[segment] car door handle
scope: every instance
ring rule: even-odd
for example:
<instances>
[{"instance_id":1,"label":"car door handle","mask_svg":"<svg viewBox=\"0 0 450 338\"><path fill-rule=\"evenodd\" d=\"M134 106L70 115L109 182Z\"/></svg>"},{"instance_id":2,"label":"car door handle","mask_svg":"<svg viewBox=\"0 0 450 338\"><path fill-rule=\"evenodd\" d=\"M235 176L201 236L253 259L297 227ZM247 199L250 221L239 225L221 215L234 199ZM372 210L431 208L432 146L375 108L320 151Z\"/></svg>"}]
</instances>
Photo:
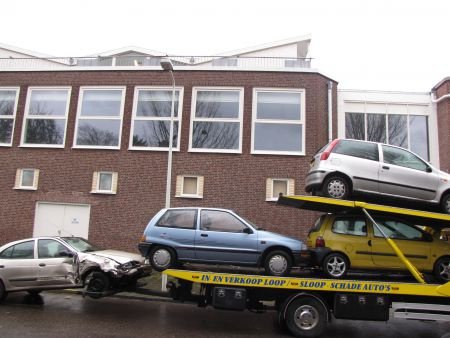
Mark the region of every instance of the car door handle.
<instances>
[{"instance_id":1,"label":"car door handle","mask_svg":"<svg viewBox=\"0 0 450 338\"><path fill-rule=\"evenodd\" d=\"M40 263L39 265L40 267L44 267L47 265L44 263Z\"/></svg>"},{"instance_id":2,"label":"car door handle","mask_svg":"<svg viewBox=\"0 0 450 338\"><path fill-rule=\"evenodd\" d=\"M208 237L208 234L202 234L199 236L204 237Z\"/></svg>"},{"instance_id":3,"label":"car door handle","mask_svg":"<svg viewBox=\"0 0 450 338\"><path fill-rule=\"evenodd\" d=\"M387 166L382 166L382 169L388 170L391 168Z\"/></svg>"},{"instance_id":4,"label":"car door handle","mask_svg":"<svg viewBox=\"0 0 450 338\"><path fill-rule=\"evenodd\" d=\"M163 238L167 238L169 236L165 233L163 233L159 235L161 236L159 237Z\"/></svg>"},{"instance_id":5,"label":"car door handle","mask_svg":"<svg viewBox=\"0 0 450 338\"><path fill-rule=\"evenodd\" d=\"M370 239L368 242L369 247L370 246L372 246L372 243Z\"/></svg>"},{"instance_id":6,"label":"car door handle","mask_svg":"<svg viewBox=\"0 0 450 338\"><path fill-rule=\"evenodd\" d=\"M0 265L0 268L4 268L4 265Z\"/></svg>"}]
</instances>

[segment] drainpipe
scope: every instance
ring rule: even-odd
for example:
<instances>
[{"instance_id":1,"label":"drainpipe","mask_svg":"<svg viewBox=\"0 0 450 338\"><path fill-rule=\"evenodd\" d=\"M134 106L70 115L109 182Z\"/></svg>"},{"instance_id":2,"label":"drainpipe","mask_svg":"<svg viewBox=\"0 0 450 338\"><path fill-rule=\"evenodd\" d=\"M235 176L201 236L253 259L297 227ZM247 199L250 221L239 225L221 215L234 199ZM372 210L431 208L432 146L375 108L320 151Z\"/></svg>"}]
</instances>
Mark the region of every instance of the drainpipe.
<instances>
[{"instance_id":1,"label":"drainpipe","mask_svg":"<svg viewBox=\"0 0 450 338\"><path fill-rule=\"evenodd\" d=\"M448 98L450 98L450 94L447 94L442 96L438 99L435 99L436 95L436 93L434 92L432 92L432 96L431 101L434 103L439 103L439 102L444 100Z\"/></svg>"},{"instance_id":2,"label":"drainpipe","mask_svg":"<svg viewBox=\"0 0 450 338\"><path fill-rule=\"evenodd\" d=\"M333 131L332 112L332 93L333 85L332 81L329 81L328 84L328 142L331 142L333 138Z\"/></svg>"}]
</instances>

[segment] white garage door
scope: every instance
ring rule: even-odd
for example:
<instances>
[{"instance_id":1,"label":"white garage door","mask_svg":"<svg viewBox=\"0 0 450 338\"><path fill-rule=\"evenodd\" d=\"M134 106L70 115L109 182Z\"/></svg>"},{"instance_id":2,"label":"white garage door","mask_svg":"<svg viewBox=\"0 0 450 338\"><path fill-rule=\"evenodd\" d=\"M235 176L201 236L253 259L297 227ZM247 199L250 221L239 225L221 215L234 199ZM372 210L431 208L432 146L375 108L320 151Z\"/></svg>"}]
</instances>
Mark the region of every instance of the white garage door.
<instances>
[{"instance_id":1,"label":"white garage door","mask_svg":"<svg viewBox=\"0 0 450 338\"><path fill-rule=\"evenodd\" d=\"M34 229L33 235L36 237L41 236L79 236L87 239L89 231L90 205L66 204L60 204L37 202Z\"/></svg>"}]
</instances>

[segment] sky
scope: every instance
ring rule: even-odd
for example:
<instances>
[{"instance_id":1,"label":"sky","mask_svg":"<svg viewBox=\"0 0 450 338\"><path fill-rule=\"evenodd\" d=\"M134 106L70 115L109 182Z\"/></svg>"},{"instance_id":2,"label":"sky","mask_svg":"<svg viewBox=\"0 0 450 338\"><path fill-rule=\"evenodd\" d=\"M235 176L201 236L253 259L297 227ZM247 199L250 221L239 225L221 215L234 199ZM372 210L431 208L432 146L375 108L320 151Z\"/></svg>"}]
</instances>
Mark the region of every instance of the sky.
<instances>
[{"instance_id":1,"label":"sky","mask_svg":"<svg viewBox=\"0 0 450 338\"><path fill-rule=\"evenodd\" d=\"M6 44L54 56L86 56L127 46L137 46L166 53L170 55L212 55L304 35L311 34L312 39L309 56L313 58L313 67L323 74L339 82L339 89L358 89L427 92L443 78L450 76L450 54L449 25L450 1L444 0L245 0L125 0L15 0L2 2L2 19L0 23L0 43Z\"/></svg>"}]
</instances>

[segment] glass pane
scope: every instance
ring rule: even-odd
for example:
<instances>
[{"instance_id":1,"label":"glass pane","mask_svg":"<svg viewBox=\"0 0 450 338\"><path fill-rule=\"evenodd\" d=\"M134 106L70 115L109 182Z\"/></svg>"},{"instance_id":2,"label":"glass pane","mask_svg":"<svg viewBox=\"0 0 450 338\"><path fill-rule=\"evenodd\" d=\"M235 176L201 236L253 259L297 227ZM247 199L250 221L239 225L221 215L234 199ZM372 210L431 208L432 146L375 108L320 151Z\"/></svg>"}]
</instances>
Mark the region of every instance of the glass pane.
<instances>
[{"instance_id":1,"label":"glass pane","mask_svg":"<svg viewBox=\"0 0 450 338\"><path fill-rule=\"evenodd\" d=\"M194 229L195 227L196 210L169 210L161 217L156 226L163 227L168 227L188 229Z\"/></svg>"},{"instance_id":2,"label":"glass pane","mask_svg":"<svg viewBox=\"0 0 450 338\"><path fill-rule=\"evenodd\" d=\"M8 144L11 143L12 135L13 123L13 119L0 119L0 143L4 143Z\"/></svg>"},{"instance_id":3,"label":"glass pane","mask_svg":"<svg viewBox=\"0 0 450 338\"><path fill-rule=\"evenodd\" d=\"M303 150L302 137L303 126L296 124L284 124L262 123L256 123L255 126L254 145L254 149L260 151L283 151L300 152Z\"/></svg>"},{"instance_id":4,"label":"glass pane","mask_svg":"<svg viewBox=\"0 0 450 338\"><path fill-rule=\"evenodd\" d=\"M30 104L28 114L36 116L65 116L66 112L67 104L68 90L37 90L33 89L31 93Z\"/></svg>"},{"instance_id":5,"label":"glass pane","mask_svg":"<svg viewBox=\"0 0 450 338\"><path fill-rule=\"evenodd\" d=\"M367 140L370 141L377 142L386 143L386 114L367 114Z\"/></svg>"},{"instance_id":6,"label":"glass pane","mask_svg":"<svg viewBox=\"0 0 450 338\"><path fill-rule=\"evenodd\" d=\"M99 176L99 185L98 189L101 191L111 191L112 189L112 173L100 173Z\"/></svg>"},{"instance_id":7,"label":"glass pane","mask_svg":"<svg viewBox=\"0 0 450 338\"><path fill-rule=\"evenodd\" d=\"M285 180L273 180L273 192L272 197L274 198L278 198L280 193L284 194L282 195L284 196L288 195L287 189L288 185L288 182Z\"/></svg>"},{"instance_id":8,"label":"glass pane","mask_svg":"<svg viewBox=\"0 0 450 338\"><path fill-rule=\"evenodd\" d=\"M301 120L301 97L299 93L271 92L257 92L257 119L269 119L292 120Z\"/></svg>"},{"instance_id":9,"label":"glass pane","mask_svg":"<svg viewBox=\"0 0 450 338\"><path fill-rule=\"evenodd\" d=\"M351 139L361 140L365 140L365 123L364 114L362 113L346 113L345 116L345 128L346 138Z\"/></svg>"},{"instance_id":10,"label":"glass pane","mask_svg":"<svg viewBox=\"0 0 450 338\"><path fill-rule=\"evenodd\" d=\"M33 187L34 179L34 170L32 170L24 169L26 170L22 170L22 179L21 186L26 187Z\"/></svg>"},{"instance_id":11,"label":"glass pane","mask_svg":"<svg viewBox=\"0 0 450 338\"><path fill-rule=\"evenodd\" d=\"M25 138L24 144L39 144L58 145L62 145L64 142L65 120L39 119L27 119L26 125Z\"/></svg>"},{"instance_id":12,"label":"glass pane","mask_svg":"<svg viewBox=\"0 0 450 338\"><path fill-rule=\"evenodd\" d=\"M201 230L210 231L233 232L242 232L247 226L234 216L226 212L220 211L207 210L203 210L201 213Z\"/></svg>"},{"instance_id":13,"label":"glass pane","mask_svg":"<svg viewBox=\"0 0 450 338\"><path fill-rule=\"evenodd\" d=\"M239 92L223 91L197 91L196 107L196 111L195 116L205 118L239 118Z\"/></svg>"},{"instance_id":14,"label":"glass pane","mask_svg":"<svg viewBox=\"0 0 450 338\"><path fill-rule=\"evenodd\" d=\"M15 245L14 245L12 253L10 257L12 259L34 259L34 241L28 241L23 243L22 243Z\"/></svg>"},{"instance_id":15,"label":"glass pane","mask_svg":"<svg viewBox=\"0 0 450 338\"><path fill-rule=\"evenodd\" d=\"M407 115L388 115L388 128L389 144L390 144L406 148L408 147L407 130Z\"/></svg>"},{"instance_id":16,"label":"glass pane","mask_svg":"<svg viewBox=\"0 0 450 338\"><path fill-rule=\"evenodd\" d=\"M76 145L104 146L119 146L120 120L79 120L77 138Z\"/></svg>"},{"instance_id":17,"label":"glass pane","mask_svg":"<svg viewBox=\"0 0 450 338\"><path fill-rule=\"evenodd\" d=\"M424 159L429 161L428 128L428 120L427 116L410 115L409 119L410 141L410 150L414 152Z\"/></svg>"},{"instance_id":18,"label":"glass pane","mask_svg":"<svg viewBox=\"0 0 450 338\"><path fill-rule=\"evenodd\" d=\"M54 258L63 257L59 254L62 252L68 252L69 250L59 242L54 240L47 239L45 240L39 240L38 243L38 258Z\"/></svg>"},{"instance_id":19,"label":"glass pane","mask_svg":"<svg viewBox=\"0 0 450 338\"><path fill-rule=\"evenodd\" d=\"M137 120L134 121L133 144L134 147L169 147L169 141L170 121L141 121ZM178 126L178 122L174 122L173 127L173 147L177 147Z\"/></svg>"},{"instance_id":20,"label":"glass pane","mask_svg":"<svg viewBox=\"0 0 450 338\"><path fill-rule=\"evenodd\" d=\"M388 164L391 164L409 168L424 171L428 168L427 164L420 159L416 156L408 151L398 148L383 146L383 150L384 162Z\"/></svg>"},{"instance_id":21,"label":"glass pane","mask_svg":"<svg viewBox=\"0 0 450 338\"><path fill-rule=\"evenodd\" d=\"M14 113L14 106L16 95L16 91L12 91L2 90L0 92L0 116L3 115L7 115L12 116Z\"/></svg>"},{"instance_id":22,"label":"glass pane","mask_svg":"<svg viewBox=\"0 0 450 338\"><path fill-rule=\"evenodd\" d=\"M240 123L236 122L193 122L192 148L217 149L239 149L240 127Z\"/></svg>"},{"instance_id":23,"label":"glass pane","mask_svg":"<svg viewBox=\"0 0 450 338\"><path fill-rule=\"evenodd\" d=\"M83 96L81 112L81 116L120 116L121 103L122 97L122 90L83 90Z\"/></svg>"},{"instance_id":24,"label":"glass pane","mask_svg":"<svg viewBox=\"0 0 450 338\"><path fill-rule=\"evenodd\" d=\"M197 177L184 177L183 184L183 194L193 195L197 195L198 194L197 187Z\"/></svg>"},{"instance_id":25,"label":"glass pane","mask_svg":"<svg viewBox=\"0 0 450 338\"><path fill-rule=\"evenodd\" d=\"M364 142L349 140L341 140L335 147L332 152L334 153L341 154L349 156L352 156L364 159L377 161L379 160L378 149L378 145L373 143Z\"/></svg>"},{"instance_id":26,"label":"glass pane","mask_svg":"<svg viewBox=\"0 0 450 338\"><path fill-rule=\"evenodd\" d=\"M144 90L140 90L139 93L136 114L136 116L157 117L169 117L169 119L171 115L172 95L172 91L168 91ZM174 116L177 117L178 115L179 95L179 91L175 91Z\"/></svg>"}]
</instances>

